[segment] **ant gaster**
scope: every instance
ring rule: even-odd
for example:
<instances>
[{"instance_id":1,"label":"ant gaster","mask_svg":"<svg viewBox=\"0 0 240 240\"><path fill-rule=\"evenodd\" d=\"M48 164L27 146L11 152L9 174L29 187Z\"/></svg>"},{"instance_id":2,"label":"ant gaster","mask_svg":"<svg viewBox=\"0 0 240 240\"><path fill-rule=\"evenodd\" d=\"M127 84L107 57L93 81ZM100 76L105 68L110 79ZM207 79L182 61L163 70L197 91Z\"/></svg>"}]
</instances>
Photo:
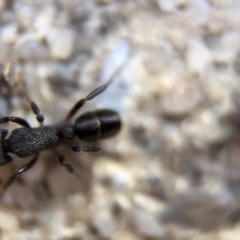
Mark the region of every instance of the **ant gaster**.
<instances>
[{"instance_id":1,"label":"ant gaster","mask_svg":"<svg viewBox=\"0 0 240 240\"><path fill-rule=\"evenodd\" d=\"M121 129L121 122L118 114L114 111L106 109L97 110L92 112L88 112L76 118L74 124L68 123L76 113L85 103L87 101L91 100L103 92L108 86L116 74L120 71L120 67L112 76L108 82L89 93L85 98L81 99L71 108L64 121L59 124L51 126L43 126L44 118L35 102L31 102L31 108L36 117L37 121L40 123L40 127L32 128L28 122L24 119L16 116L4 117L0 119L0 124L11 122L16 123L23 127L14 129L9 137L7 139L8 130L4 129L0 129L0 166L4 165L13 160L13 158L7 153L12 153L21 158L24 158L34 154L35 155L29 162L15 170L12 175L3 186L5 189L14 181L17 176L22 174L32 168L36 162L40 151L50 149L55 153L58 158L59 163L64 166L67 171L74 174L74 168L66 161L64 156L56 150L56 147L65 140L69 140L73 151L78 152L82 151L87 152L99 151L99 148L92 146L85 145L87 146L80 147L77 142L77 138L81 140L96 140L101 139L115 135Z\"/></svg>"}]
</instances>

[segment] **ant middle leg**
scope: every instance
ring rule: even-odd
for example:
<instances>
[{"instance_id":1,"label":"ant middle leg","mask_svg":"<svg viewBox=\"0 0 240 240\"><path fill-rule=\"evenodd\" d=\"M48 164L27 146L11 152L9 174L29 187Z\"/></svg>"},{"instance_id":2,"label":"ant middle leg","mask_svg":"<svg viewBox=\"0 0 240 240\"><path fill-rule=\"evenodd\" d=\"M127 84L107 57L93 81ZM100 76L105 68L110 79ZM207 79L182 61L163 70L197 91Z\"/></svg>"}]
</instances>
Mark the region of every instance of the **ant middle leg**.
<instances>
[{"instance_id":1,"label":"ant middle leg","mask_svg":"<svg viewBox=\"0 0 240 240\"><path fill-rule=\"evenodd\" d=\"M29 123L24 119L19 117L11 116L10 117L6 116L7 117L0 118L0 124L8 123L9 122L13 122L18 124L22 126L27 128L31 128Z\"/></svg>"},{"instance_id":2,"label":"ant middle leg","mask_svg":"<svg viewBox=\"0 0 240 240\"><path fill-rule=\"evenodd\" d=\"M24 173L30 169L34 166L38 158L38 153L37 156L36 156L30 161L24 165L14 171L13 175L10 177L4 185L3 188L5 189L9 187L18 176Z\"/></svg>"},{"instance_id":3,"label":"ant middle leg","mask_svg":"<svg viewBox=\"0 0 240 240\"><path fill-rule=\"evenodd\" d=\"M31 105L30 105L33 112L36 116L37 121L39 122L40 126L43 126L44 118L44 117L41 113L40 115L40 110L36 103L35 102L31 102Z\"/></svg>"}]
</instances>

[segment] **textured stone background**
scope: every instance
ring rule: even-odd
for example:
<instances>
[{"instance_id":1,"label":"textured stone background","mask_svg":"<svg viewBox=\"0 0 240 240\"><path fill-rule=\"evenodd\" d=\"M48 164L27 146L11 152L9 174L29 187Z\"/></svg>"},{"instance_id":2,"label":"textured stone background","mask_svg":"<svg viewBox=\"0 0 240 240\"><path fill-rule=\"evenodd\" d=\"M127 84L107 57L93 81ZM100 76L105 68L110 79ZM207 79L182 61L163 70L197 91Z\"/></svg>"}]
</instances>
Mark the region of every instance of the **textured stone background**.
<instances>
[{"instance_id":1,"label":"textured stone background","mask_svg":"<svg viewBox=\"0 0 240 240\"><path fill-rule=\"evenodd\" d=\"M195 240L221 239L238 240L240 235L240 153L239 149L240 41L240 0L90 0L48 0L42 1L18 0L0 0L0 58L1 70L7 77L9 86L0 81L0 116L13 115L26 118L34 126L38 125L29 107L29 99L36 101L45 117L45 124L53 124L60 121L75 102L106 81L124 61L124 66L104 94L87 103L81 111L105 107L118 111L123 121L123 129L117 137L97 143L103 150L97 154L73 153L67 145L59 149L75 167L80 179L69 174L58 163L52 152L43 152L36 166L17 181L3 194L0 209L0 226L2 239L20 240L33 239L67 240L88 239L134 240L138 239ZM5 181L12 171L26 161L15 158L14 163L0 168L1 180ZM10 130L17 126L13 123L6 126Z\"/></svg>"}]
</instances>

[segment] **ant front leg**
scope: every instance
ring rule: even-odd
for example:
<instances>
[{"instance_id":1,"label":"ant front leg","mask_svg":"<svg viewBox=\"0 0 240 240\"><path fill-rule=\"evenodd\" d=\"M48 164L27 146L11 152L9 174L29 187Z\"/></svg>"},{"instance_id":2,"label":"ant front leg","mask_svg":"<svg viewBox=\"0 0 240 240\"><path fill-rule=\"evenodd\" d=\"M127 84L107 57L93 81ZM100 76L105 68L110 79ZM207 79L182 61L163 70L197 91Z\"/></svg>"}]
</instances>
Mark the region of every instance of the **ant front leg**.
<instances>
[{"instance_id":1,"label":"ant front leg","mask_svg":"<svg viewBox=\"0 0 240 240\"><path fill-rule=\"evenodd\" d=\"M8 188L18 176L24 173L33 167L37 161L38 157L38 153L37 156L36 156L30 161L24 165L14 171L13 175L9 178L3 187L4 187L4 189Z\"/></svg>"},{"instance_id":2,"label":"ant front leg","mask_svg":"<svg viewBox=\"0 0 240 240\"><path fill-rule=\"evenodd\" d=\"M9 116L1 118L0 119L0 124L8 123L9 122L13 122L18 124L24 127L29 128L30 128L30 125L25 119L17 117L12 116L8 117Z\"/></svg>"},{"instance_id":3,"label":"ant front leg","mask_svg":"<svg viewBox=\"0 0 240 240\"><path fill-rule=\"evenodd\" d=\"M36 116L37 121L39 122L40 126L43 126L44 118L44 117L41 113L40 115L40 110L36 103L32 102L31 101L31 105L30 105L33 112Z\"/></svg>"},{"instance_id":4,"label":"ant front leg","mask_svg":"<svg viewBox=\"0 0 240 240\"><path fill-rule=\"evenodd\" d=\"M27 128L31 128L30 124L24 119L19 117L11 116L10 117L6 116L7 117L0 118L0 124L4 124L9 122L13 122L19 124L19 125ZM41 113L40 115L40 111L37 105L33 102L31 102L31 108L33 112L36 116L37 121L39 122L41 126L43 125L44 117Z\"/></svg>"},{"instance_id":5,"label":"ant front leg","mask_svg":"<svg viewBox=\"0 0 240 240\"><path fill-rule=\"evenodd\" d=\"M14 160L12 158L9 154L7 154L3 148L1 148L0 153L0 166L4 165ZM4 142L6 137L7 137L8 133L8 130L4 129L0 129L0 142Z\"/></svg>"}]
</instances>

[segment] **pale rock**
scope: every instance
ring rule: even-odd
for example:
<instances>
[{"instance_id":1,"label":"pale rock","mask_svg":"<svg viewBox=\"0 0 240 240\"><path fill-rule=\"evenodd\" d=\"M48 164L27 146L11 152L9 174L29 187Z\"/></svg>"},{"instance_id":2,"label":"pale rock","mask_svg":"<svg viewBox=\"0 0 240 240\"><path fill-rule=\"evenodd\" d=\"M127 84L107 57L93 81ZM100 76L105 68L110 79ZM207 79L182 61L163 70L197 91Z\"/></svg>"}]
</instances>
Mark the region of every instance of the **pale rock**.
<instances>
[{"instance_id":1,"label":"pale rock","mask_svg":"<svg viewBox=\"0 0 240 240\"><path fill-rule=\"evenodd\" d=\"M175 11L176 9L176 0L157 0L158 5L161 10L162 11L166 13L170 13Z\"/></svg>"},{"instance_id":2,"label":"pale rock","mask_svg":"<svg viewBox=\"0 0 240 240\"><path fill-rule=\"evenodd\" d=\"M187 44L187 49L186 56L187 66L190 73L197 74L201 75L211 62L212 56L211 58L211 53L210 51L204 43L198 40L190 40Z\"/></svg>"},{"instance_id":3,"label":"pale rock","mask_svg":"<svg viewBox=\"0 0 240 240\"><path fill-rule=\"evenodd\" d=\"M50 53L53 58L57 60L65 60L69 58L72 54L74 50L75 40L75 36L74 32L70 29L65 28L57 28L53 27L49 29L49 32L47 36L47 41L49 45L50 49Z\"/></svg>"},{"instance_id":4,"label":"pale rock","mask_svg":"<svg viewBox=\"0 0 240 240\"><path fill-rule=\"evenodd\" d=\"M14 24L10 24L6 26L5 26L2 31L1 36L3 42L9 44L11 44L15 42L18 36L17 30L17 26Z\"/></svg>"}]
</instances>

